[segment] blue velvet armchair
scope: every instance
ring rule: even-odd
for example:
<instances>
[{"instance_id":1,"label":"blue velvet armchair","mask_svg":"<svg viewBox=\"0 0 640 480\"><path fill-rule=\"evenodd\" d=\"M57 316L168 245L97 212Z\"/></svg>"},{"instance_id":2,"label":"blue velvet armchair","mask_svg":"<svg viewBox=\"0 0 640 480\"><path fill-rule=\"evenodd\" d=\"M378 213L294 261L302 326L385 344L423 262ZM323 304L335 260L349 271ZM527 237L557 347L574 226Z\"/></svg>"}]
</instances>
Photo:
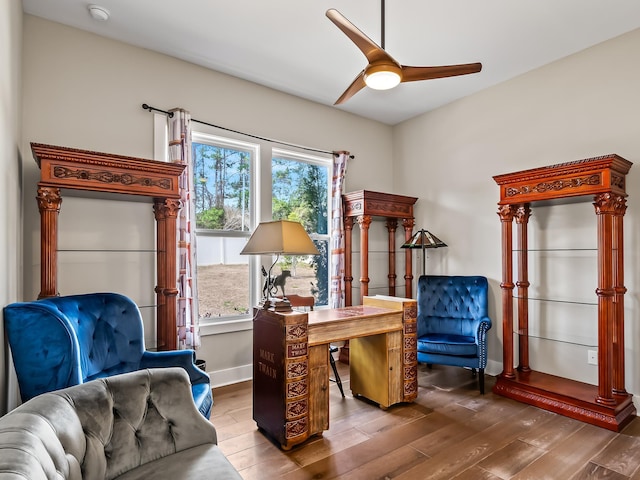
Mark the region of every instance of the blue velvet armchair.
<instances>
[{"instance_id":1,"label":"blue velvet armchair","mask_svg":"<svg viewBox=\"0 0 640 480\"><path fill-rule=\"evenodd\" d=\"M209 419L213 402L209 376L194 364L194 350L184 350L155 352L145 350L142 317L136 304L126 296L113 293L92 293L48 298L34 301L9 304L3 309L6 334L15 366L21 397L24 402L42 393L80 384L95 379L147 368L183 367L189 375L194 402L203 416Z\"/></svg>"},{"instance_id":2,"label":"blue velvet armchair","mask_svg":"<svg viewBox=\"0 0 640 480\"><path fill-rule=\"evenodd\" d=\"M417 296L418 312L417 327L418 331L417 354L419 363L449 365L471 368L474 374L478 369L480 393L484 394L484 371L487 361L487 332L491 327L491 320L488 316L488 282L484 276L446 276L424 275L419 277Z\"/></svg>"}]
</instances>

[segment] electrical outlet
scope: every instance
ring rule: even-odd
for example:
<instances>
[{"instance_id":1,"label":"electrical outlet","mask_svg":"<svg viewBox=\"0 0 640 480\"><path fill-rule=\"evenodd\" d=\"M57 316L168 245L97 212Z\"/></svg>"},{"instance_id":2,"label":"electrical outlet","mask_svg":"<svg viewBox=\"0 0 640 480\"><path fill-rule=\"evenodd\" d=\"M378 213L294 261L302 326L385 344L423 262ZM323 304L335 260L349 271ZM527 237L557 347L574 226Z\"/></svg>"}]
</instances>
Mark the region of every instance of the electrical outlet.
<instances>
[{"instance_id":1,"label":"electrical outlet","mask_svg":"<svg viewBox=\"0 0 640 480\"><path fill-rule=\"evenodd\" d=\"M594 365L598 365L597 350L588 350L587 355L588 353L588 364Z\"/></svg>"}]
</instances>

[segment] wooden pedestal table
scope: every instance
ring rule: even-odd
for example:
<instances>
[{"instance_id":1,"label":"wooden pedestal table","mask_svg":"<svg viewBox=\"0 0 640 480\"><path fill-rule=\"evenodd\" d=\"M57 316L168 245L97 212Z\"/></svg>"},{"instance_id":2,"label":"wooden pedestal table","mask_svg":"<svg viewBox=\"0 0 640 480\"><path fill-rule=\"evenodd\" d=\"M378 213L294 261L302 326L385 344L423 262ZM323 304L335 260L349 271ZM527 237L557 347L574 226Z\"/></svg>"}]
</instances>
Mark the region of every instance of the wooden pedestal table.
<instances>
[{"instance_id":1,"label":"wooden pedestal table","mask_svg":"<svg viewBox=\"0 0 640 480\"><path fill-rule=\"evenodd\" d=\"M308 312L279 312L256 308L254 323L253 417L260 430L286 450L329 428L329 343L351 339L352 345L350 368L350 381L353 394L368 398L385 408L397 403L414 401L417 396L417 379L416 328L417 306L415 300L377 296L364 298L361 306L319 310Z\"/></svg>"}]
</instances>

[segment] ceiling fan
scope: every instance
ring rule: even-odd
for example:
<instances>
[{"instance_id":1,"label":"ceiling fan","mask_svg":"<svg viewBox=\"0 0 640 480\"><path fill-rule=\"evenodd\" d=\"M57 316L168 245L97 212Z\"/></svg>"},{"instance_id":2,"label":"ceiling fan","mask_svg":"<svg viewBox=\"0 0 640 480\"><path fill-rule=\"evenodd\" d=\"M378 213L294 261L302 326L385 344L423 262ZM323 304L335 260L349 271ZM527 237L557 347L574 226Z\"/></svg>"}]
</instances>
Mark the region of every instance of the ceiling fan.
<instances>
[{"instance_id":1,"label":"ceiling fan","mask_svg":"<svg viewBox=\"0 0 640 480\"><path fill-rule=\"evenodd\" d=\"M445 66L406 66L399 63L384 50L385 44L384 40L385 28L385 7L384 0L381 0L382 11L381 46L378 45L335 9L327 10L326 15L364 54L369 63L334 104L337 105L345 102L359 91L366 86L374 89L383 90L392 88L402 82L407 82L448 77L470 74L479 72L482 67L481 63L462 64Z\"/></svg>"}]
</instances>

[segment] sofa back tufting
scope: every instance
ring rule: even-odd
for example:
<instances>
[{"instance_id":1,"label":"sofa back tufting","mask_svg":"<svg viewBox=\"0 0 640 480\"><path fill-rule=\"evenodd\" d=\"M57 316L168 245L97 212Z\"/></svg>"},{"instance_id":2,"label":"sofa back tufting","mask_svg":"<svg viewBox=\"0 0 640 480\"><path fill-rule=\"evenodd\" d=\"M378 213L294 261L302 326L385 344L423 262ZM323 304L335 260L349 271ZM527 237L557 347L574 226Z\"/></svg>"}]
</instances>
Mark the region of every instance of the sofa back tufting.
<instances>
[{"instance_id":1,"label":"sofa back tufting","mask_svg":"<svg viewBox=\"0 0 640 480\"><path fill-rule=\"evenodd\" d=\"M217 441L215 428L198 411L192 400L189 378L183 368L167 368L142 370L92 381L84 384L37 396L0 419L0 478L59 479L114 479L139 469L140 475L131 478L145 478L149 471L159 472L148 466L156 461L202 446L216 448L222 473L218 478L240 478L215 445ZM15 477L4 476L15 473Z\"/></svg>"}]
</instances>

